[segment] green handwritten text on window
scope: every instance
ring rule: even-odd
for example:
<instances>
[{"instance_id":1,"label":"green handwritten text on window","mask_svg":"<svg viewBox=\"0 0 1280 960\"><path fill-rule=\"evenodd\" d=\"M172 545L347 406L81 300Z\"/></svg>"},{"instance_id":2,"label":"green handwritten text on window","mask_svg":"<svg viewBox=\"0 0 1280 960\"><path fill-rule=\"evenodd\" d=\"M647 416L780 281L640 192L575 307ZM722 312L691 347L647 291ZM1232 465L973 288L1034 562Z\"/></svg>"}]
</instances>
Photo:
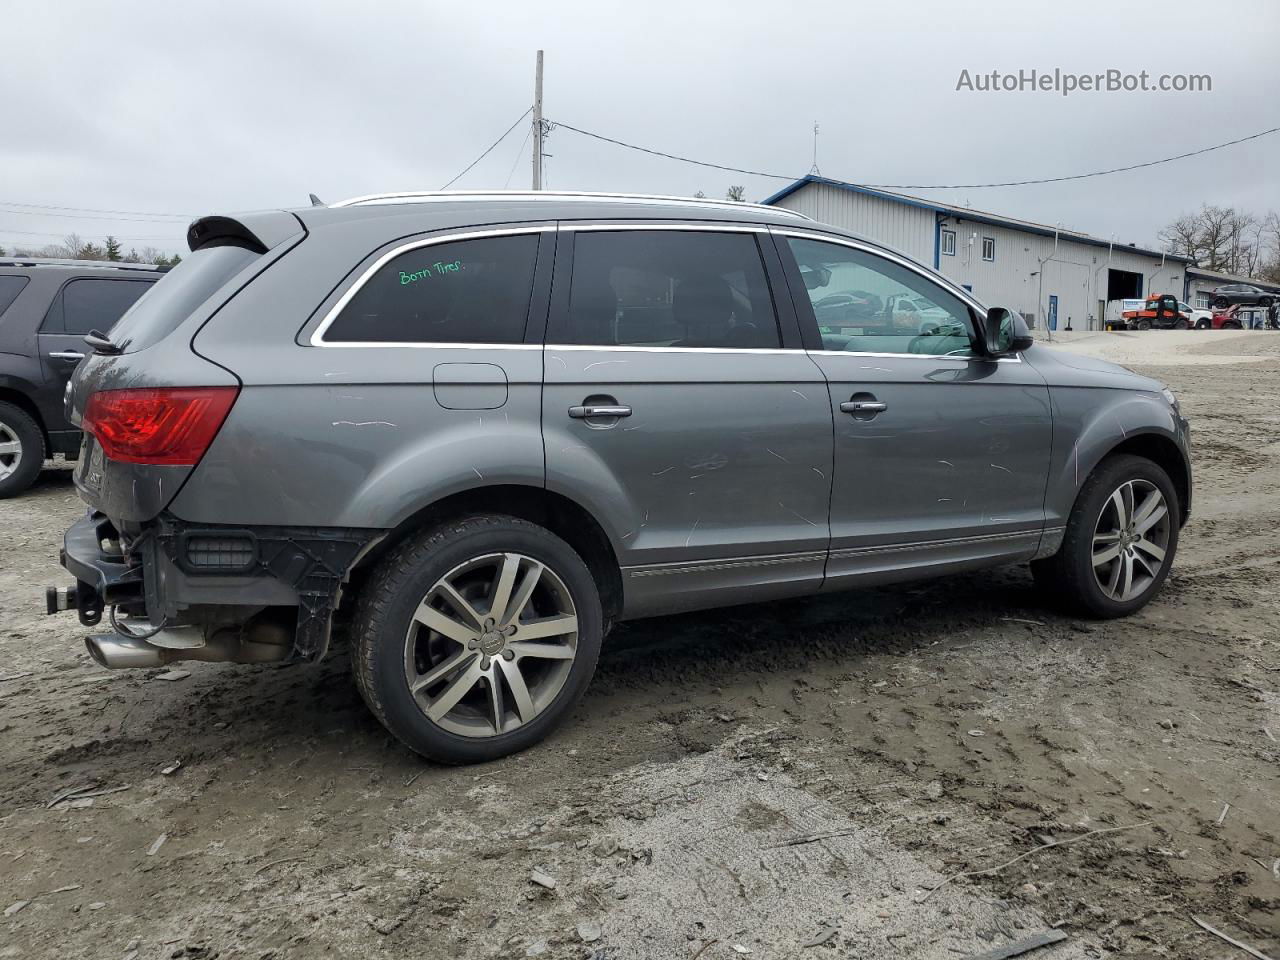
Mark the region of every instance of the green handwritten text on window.
<instances>
[{"instance_id":1,"label":"green handwritten text on window","mask_svg":"<svg viewBox=\"0 0 1280 960\"><path fill-rule=\"evenodd\" d=\"M399 271L400 285L409 284L419 280L436 276L440 276L462 271L461 260L456 260L452 262L437 262L413 272Z\"/></svg>"}]
</instances>

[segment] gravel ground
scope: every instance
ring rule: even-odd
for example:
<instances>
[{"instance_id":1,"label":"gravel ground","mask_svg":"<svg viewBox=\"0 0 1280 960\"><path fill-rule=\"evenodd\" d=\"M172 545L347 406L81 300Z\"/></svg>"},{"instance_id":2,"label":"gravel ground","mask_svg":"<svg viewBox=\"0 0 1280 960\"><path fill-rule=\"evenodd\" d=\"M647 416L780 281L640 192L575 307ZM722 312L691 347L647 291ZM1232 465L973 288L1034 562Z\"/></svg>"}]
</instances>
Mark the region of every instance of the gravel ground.
<instances>
[{"instance_id":1,"label":"gravel ground","mask_svg":"<svg viewBox=\"0 0 1280 960\"><path fill-rule=\"evenodd\" d=\"M191 664L189 677L169 683L157 671L106 673L87 659L74 618L42 616L42 585L62 581L56 559L61 532L81 510L65 469L48 469L32 494L0 504L8 555L0 571L0 957L116 958L475 957L611 958L958 957L978 955L1056 927L1068 939L1029 955L1047 960L1100 956L1226 958L1245 955L1195 926L1193 915L1272 956L1280 956L1280 609L1280 335L1205 335L1175 342L1144 335L1161 366L1143 366L1118 335L1127 362L1173 385L1193 422L1197 496L1173 574L1159 599L1130 620L1090 624L1058 615L1018 568L873 591L624 624L611 635L592 689L565 729L536 749L486 766L456 769L426 765L390 739L360 704L341 650L313 669ZM79 799L52 803L65 790L88 787Z\"/></svg>"}]
</instances>

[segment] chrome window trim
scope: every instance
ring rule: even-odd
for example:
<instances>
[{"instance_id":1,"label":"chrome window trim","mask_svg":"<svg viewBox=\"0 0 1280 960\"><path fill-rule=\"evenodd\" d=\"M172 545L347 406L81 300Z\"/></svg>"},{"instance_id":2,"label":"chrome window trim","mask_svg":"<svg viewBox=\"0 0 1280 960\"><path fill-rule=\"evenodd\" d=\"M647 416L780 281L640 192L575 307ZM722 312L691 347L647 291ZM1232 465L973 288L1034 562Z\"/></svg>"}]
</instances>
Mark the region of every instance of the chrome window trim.
<instances>
[{"instance_id":1,"label":"chrome window trim","mask_svg":"<svg viewBox=\"0 0 1280 960\"><path fill-rule=\"evenodd\" d=\"M621 222L617 223L597 222L586 223L584 222L560 223L558 229L563 232L587 232L592 231L615 232L635 230L666 231L688 231L714 233L769 233L766 225L727 223L716 221L700 222L668 223L663 222L651 223Z\"/></svg>"},{"instance_id":2,"label":"chrome window trim","mask_svg":"<svg viewBox=\"0 0 1280 960\"><path fill-rule=\"evenodd\" d=\"M804 355L808 352L801 348L740 348L718 347L680 347L668 346L552 344L548 343L544 347L549 351L593 351L670 353L719 354L789 354Z\"/></svg>"},{"instance_id":3,"label":"chrome window trim","mask_svg":"<svg viewBox=\"0 0 1280 960\"><path fill-rule=\"evenodd\" d=\"M860 352L823 349L807 351L810 355L819 356L843 357L900 358L905 359L958 361L967 363L972 361L1006 363L1022 363L1022 353L1009 357L988 358L980 355L954 356L939 354L902 353L886 352Z\"/></svg>"},{"instance_id":4,"label":"chrome window trim","mask_svg":"<svg viewBox=\"0 0 1280 960\"><path fill-rule=\"evenodd\" d=\"M464 344L447 344L428 342L331 341L323 340L324 334L348 304L376 272L397 256L412 250L454 241L550 232L555 230L555 225L470 231L428 237L398 245L377 258L354 282L327 313L308 339L310 345L316 347L439 347L448 346L489 347L494 345ZM541 349L541 345L519 344L500 344L504 347L532 347Z\"/></svg>"}]
</instances>

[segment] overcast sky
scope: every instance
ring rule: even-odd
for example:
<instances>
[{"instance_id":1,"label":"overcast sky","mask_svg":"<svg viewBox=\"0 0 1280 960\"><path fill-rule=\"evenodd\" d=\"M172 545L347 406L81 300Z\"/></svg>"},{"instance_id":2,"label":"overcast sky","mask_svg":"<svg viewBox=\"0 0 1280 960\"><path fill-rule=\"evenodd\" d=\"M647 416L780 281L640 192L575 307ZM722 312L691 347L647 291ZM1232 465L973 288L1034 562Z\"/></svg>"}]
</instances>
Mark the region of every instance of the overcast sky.
<instances>
[{"instance_id":1,"label":"overcast sky","mask_svg":"<svg viewBox=\"0 0 1280 960\"><path fill-rule=\"evenodd\" d=\"M535 49L546 50L545 115L605 135L712 162L802 176L812 163L812 123L820 122L819 167L829 177L866 183L971 183L1060 176L1165 157L1280 125L1280 5L1271 0L1149 4L984 2L809 3L717 2L381 2L47 2L5 5L0 76L0 246L42 246L72 231L94 240L114 232L128 246L183 250L184 223L25 208L21 204L192 215L305 203L308 191L328 200L387 190L439 189L500 135L531 102ZM911 192L954 203L1149 245L1166 222L1205 203L1280 211L1280 133L1266 139L1159 167L1080 182L1029 187ZM560 129L547 142L550 188L717 195L735 183L758 201L787 182L699 168L614 147ZM1081 74L1107 70L1212 74L1210 93L957 93L959 73L1056 68ZM523 123L454 188L526 188L531 178Z\"/></svg>"}]
</instances>

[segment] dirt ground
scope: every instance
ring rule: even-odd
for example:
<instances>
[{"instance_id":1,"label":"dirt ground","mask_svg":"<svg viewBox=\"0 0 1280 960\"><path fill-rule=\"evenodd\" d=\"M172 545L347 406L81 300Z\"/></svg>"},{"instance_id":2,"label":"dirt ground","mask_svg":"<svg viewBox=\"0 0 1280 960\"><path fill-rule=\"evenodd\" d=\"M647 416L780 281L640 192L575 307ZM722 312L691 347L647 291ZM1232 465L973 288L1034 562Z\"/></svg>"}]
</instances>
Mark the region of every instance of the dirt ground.
<instances>
[{"instance_id":1,"label":"dirt ground","mask_svg":"<svg viewBox=\"0 0 1280 960\"><path fill-rule=\"evenodd\" d=\"M156 671L107 673L89 661L74 617L43 617L42 585L62 581L56 559L61 533L81 509L65 469L48 469L31 495L0 503L6 553L0 579L0 958L596 957L601 958L968 957L1056 928L1068 938L1029 955L1039 960L1106 956L1228 958L1247 955L1196 926L1192 917L1280 958L1280 417L1280 335L1204 335L1157 352L1161 366L1134 365L1172 385L1194 425L1196 501L1173 573L1160 598L1132 619L1090 624L1055 614L1020 568L859 593L625 624L611 634L593 687L569 724L542 746L488 766L454 769L425 764L386 736L357 699L342 650L314 669L191 664L189 677L169 682ZM1000 870L937 884L1022 857ZM52 802L71 788L90 788L71 801Z\"/></svg>"}]
</instances>

